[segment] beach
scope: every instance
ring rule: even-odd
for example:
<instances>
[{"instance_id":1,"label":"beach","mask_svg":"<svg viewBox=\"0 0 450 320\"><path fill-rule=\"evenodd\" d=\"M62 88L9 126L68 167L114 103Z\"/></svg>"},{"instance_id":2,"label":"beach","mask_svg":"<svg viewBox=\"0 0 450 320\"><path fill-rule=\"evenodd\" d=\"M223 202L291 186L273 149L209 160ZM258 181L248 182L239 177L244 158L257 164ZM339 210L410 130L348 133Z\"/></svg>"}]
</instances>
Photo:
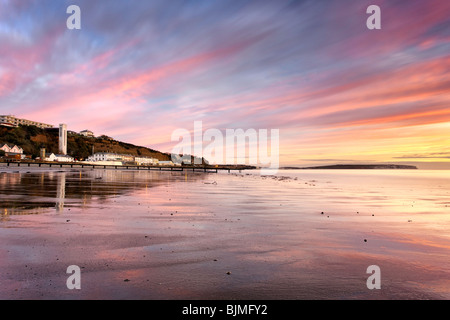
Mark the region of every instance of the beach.
<instances>
[{"instance_id":1,"label":"beach","mask_svg":"<svg viewBox=\"0 0 450 320\"><path fill-rule=\"evenodd\" d=\"M292 300L315 299L450 299L450 172L435 170L281 170L274 176L261 176L257 170L228 173L171 172L120 170L13 168L0 167L0 283L0 299L258 299ZM79 266L81 271L81 289L69 290L66 284L68 277L67 268L72 265ZM381 289L369 289L366 282L369 276L366 268L375 264L381 269Z\"/></svg>"}]
</instances>

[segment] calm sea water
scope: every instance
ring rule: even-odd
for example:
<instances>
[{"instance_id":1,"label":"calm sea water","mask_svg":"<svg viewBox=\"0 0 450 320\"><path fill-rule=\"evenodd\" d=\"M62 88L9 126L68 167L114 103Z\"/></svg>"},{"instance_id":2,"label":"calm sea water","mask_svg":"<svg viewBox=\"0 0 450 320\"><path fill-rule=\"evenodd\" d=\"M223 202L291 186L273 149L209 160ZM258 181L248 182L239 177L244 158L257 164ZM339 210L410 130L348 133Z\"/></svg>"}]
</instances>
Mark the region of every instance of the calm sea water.
<instances>
[{"instance_id":1,"label":"calm sea water","mask_svg":"<svg viewBox=\"0 0 450 320\"><path fill-rule=\"evenodd\" d=\"M7 299L33 298L131 299L450 299L450 171L403 170L281 170L274 176L261 176L255 171L233 174L223 173L215 174L94 170L78 171L16 171L0 172L0 257L1 279L0 298ZM82 290L67 290L65 270L70 264L82 267ZM367 268L372 265L380 266L381 289L368 289L366 282L368 277Z\"/></svg>"}]
</instances>

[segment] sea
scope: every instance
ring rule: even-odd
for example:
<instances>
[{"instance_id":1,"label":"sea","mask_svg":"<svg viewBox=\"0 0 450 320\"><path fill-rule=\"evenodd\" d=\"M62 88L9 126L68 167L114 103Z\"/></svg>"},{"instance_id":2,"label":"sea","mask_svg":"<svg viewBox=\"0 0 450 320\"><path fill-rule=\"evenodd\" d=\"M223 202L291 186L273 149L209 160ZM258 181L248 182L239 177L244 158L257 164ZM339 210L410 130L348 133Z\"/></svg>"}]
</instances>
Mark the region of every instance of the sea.
<instances>
[{"instance_id":1,"label":"sea","mask_svg":"<svg viewBox=\"0 0 450 320\"><path fill-rule=\"evenodd\" d=\"M280 170L272 175L262 175L257 169L228 173L137 171L133 170L9 168L0 167L0 299L119 299L308 300L450 299L450 170ZM69 266L76 266L80 269L81 289L69 289Z\"/></svg>"}]
</instances>

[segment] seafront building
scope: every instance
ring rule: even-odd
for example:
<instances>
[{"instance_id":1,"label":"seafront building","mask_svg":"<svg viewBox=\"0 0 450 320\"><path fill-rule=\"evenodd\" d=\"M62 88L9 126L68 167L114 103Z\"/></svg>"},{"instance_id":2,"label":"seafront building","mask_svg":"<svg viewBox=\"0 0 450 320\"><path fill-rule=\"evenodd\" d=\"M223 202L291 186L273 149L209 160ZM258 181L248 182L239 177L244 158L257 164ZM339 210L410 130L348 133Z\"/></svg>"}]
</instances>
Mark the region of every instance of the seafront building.
<instances>
[{"instance_id":1,"label":"seafront building","mask_svg":"<svg viewBox=\"0 0 450 320\"><path fill-rule=\"evenodd\" d=\"M52 154L45 158L45 161L56 162L74 162L74 158L70 156L61 154L56 154L52 153Z\"/></svg>"},{"instance_id":2,"label":"seafront building","mask_svg":"<svg viewBox=\"0 0 450 320\"><path fill-rule=\"evenodd\" d=\"M51 128L55 127L53 125L49 124L47 124L29 120L17 118L15 116L11 115L0 115L0 126L13 127L19 127L20 125L24 125L35 126L44 129Z\"/></svg>"},{"instance_id":3,"label":"seafront building","mask_svg":"<svg viewBox=\"0 0 450 320\"><path fill-rule=\"evenodd\" d=\"M0 150L2 150L4 151L6 155L21 154L23 154L23 150L22 148L17 146L18 145L10 146L7 144L0 144Z\"/></svg>"},{"instance_id":4,"label":"seafront building","mask_svg":"<svg viewBox=\"0 0 450 320\"><path fill-rule=\"evenodd\" d=\"M158 165L159 163L159 165L168 166L181 166L181 163L175 163L172 161L159 161Z\"/></svg>"},{"instance_id":5,"label":"seafront building","mask_svg":"<svg viewBox=\"0 0 450 320\"><path fill-rule=\"evenodd\" d=\"M135 157L135 161L137 165L157 165L159 162L159 160L154 158L144 157Z\"/></svg>"},{"instance_id":6,"label":"seafront building","mask_svg":"<svg viewBox=\"0 0 450 320\"><path fill-rule=\"evenodd\" d=\"M134 162L134 156L130 155L113 153L101 152L99 152L94 154L87 159L87 161L95 162L102 161L113 161L130 162Z\"/></svg>"},{"instance_id":7,"label":"seafront building","mask_svg":"<svg viewBox=\"0 0 450 320\"><path fill-rule=\"evenodd\" d=\"M87 158L85 162L91 163L116 165L120 165L124 163L134 163L138 165L158 165L158 159L147 157L136 157L132 155L126 154L122 154L103 152L98 152Z\"/></svg>"},{"instance_id":8,"label":"seafront building","mask_svg":"<svg viewBox=\"0 0 450 320\"><path fill-rule=\"evenodd\" d=\"M11 146L7 144L3 143L1 144L0 145L0 150L2 150L5 152L5 156L10 159L20 160L22 159L26 159L27 157L24 153L23 149L20 147L16 145Z\"/></svg>"}]
</instances>

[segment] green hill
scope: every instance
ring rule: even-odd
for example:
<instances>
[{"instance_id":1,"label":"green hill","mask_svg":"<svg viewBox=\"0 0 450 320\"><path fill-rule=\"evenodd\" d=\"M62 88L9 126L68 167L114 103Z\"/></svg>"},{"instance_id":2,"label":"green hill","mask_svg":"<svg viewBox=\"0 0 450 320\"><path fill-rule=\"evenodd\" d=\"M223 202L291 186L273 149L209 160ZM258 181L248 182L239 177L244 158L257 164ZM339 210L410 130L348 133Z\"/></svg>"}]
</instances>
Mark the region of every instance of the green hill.
<instances>
[{"instance_id":1,"label":"green hill","mask_svg":"<svg viewBox=\"0 0 450 320\"><path fill-rule=\"evenodd\" d=\"M68 133L68 154L79 160L88 158L93 152L108 152L138 156L152 157L162 161L170 161L172 156L168 153L166 153L140 146L136 146L132 144L114 140L105 136L97 137L87 137L76 134ZM43 129L33 126L21 126L16 128L0 127L0 144L6 143L10 145L17 145L23 149L25 154L30 155L34 158L39 157L41 147L45 148L47 154L53 153L57 154L59 152L58 141L59 132L57 128L53 129Z\"/></svg>"}]
</instances>

